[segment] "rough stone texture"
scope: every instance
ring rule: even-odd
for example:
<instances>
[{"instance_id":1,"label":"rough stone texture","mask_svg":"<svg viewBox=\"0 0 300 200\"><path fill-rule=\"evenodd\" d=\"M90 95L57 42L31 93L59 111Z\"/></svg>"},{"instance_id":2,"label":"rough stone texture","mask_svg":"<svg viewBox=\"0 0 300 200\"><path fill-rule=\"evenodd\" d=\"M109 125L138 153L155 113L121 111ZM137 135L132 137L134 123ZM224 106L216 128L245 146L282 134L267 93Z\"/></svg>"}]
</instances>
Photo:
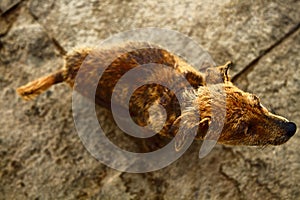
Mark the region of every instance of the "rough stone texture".
<instances>
[{"instance_id":1,"label":"rough stone texture","mask_svg":"<svg viewBox=\"0 0 300 200\"><path fill-rule=\"evenodd\" d=\"M109 168L95 160L83 146L76 132L72 116L71 100L71 92L66 85L55 86L32 102L24 102L16 95L15 88L31 80L60 68L63 63L62 52L69 51L78 46L93 46L112 34L135 28L152 26L172 28L188 35L201 44L213 57L217 63L223 63L228 60L233 60L236 64L232 74L238 75L235 80L237 85L243 89L257 94L266 106L300 125L300 90L300 72L299 68L300 34L299 30L300 16L300 1L239 1L235 0L191 2L172 1L172 3L132 1L127 3L119 1L82 1L27 0L9 8L0 18L0 24L5 24L0 29L0 87L1 91L0 148L0 199L181 199L298 199L300 195L299 188L300 175L299 132L286 144L276 147L259 148L251 147L228 147L217 145L209 155L203 159L197 159L201 142L195 142L181 158L169 166L161 170L143 174L132 174L119 172ZM121 132L107 119L107 126L121 146L127 146L126 142L117 139ZM110 118L109 113L102 109L103 119ZM251 62L259 57L256 63Z\"/></svg>"},{"instance_id":2,"label":"rough stone texture","mask_svg":"<svg viewBox=\"0 0 300 200\"><path fill-rule=\"evenodd\" d=\"M3 13L7 12L19 3L20 3L20 0L2 0L0 3L0 12Z\"/></svg>"}]
</instances>

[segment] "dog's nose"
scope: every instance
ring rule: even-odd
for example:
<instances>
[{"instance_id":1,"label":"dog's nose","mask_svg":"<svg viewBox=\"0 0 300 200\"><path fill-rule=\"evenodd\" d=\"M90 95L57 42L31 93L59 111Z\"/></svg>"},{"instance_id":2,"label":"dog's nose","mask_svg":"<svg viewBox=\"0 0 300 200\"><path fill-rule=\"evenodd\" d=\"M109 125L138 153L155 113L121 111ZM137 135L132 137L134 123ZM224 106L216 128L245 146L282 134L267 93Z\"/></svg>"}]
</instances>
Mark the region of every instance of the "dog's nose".
<instances>
[{"instance_id":1,"label":"dog's nose","mask_svg":"<svg viewBox=\"0 0 300 200\"><path fill-rule=\"evenodd\" d=\"M292 122L288 122L286 125L285 129L287 133L287 136L292 137L295 133L297 128L296 124Z\"/></svg>"}]
</instances>

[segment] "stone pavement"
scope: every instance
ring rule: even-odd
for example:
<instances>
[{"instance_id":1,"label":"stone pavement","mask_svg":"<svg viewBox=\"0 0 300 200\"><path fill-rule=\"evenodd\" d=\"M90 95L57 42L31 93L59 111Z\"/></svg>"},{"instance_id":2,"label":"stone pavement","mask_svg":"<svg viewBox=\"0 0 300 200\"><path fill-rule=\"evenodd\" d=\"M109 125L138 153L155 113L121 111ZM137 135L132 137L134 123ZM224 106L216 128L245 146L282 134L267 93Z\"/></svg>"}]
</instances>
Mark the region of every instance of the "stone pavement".
<instances>
[{"instance_id":1,"label":"stone pavement","mask_svg":"<svg viewBox=\"0 0 300 200\"><path fill-rule=\"evenodd\" d=\"M299 187L300 177L300 139L299 132L286 144L275 147L233 147L217 145L209 155L203 159L198 159L198 153L201 142L195 142L181 158L169 166L161 170L144 174L135 174L123 173L109 168L95 160L84 147L76 133L72 112L72 93L66 85L57 85L32 102L25 102L16 95L15 89L22 84L60 68L63 64L63 54L77 47L94 46L100 41L116 33L142 27L158 27L176 30L187 35L202 45L212 56L219 65L231 60L236 64L231 72L235 84L244 90L257 94L263 103L277 113L290 119L300 126L300 11L300 1L295 0L259 1L218 0L214 1L170 1L169 3L152 1L126 1L44 0L2 0L0 4L0 101L2 117L0 119L0 199L255 199L298 199L300 195ZM117 136L123 133L112 125L109 113L103 109L101 118L107 120L106 128L111 132L115 140L122 145L122 141Z\"/></svg>"}]
</instances>

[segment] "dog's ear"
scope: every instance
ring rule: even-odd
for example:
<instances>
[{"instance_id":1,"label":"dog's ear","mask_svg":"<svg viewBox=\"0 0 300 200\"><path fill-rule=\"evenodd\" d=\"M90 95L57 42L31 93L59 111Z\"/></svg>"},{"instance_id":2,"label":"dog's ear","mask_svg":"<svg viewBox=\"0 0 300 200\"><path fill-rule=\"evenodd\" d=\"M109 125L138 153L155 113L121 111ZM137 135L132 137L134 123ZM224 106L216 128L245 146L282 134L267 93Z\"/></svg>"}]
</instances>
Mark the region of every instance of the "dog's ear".
<instances>
[{"instance_id":1,"label":"dog's ear","mask_svg":"<svg viewBox=\"0 0 300 200\"><path fill-rule=\"evenodd\" d=\"M206 83L209 84L216 84L221 83L230 82L230 78L228 74L229 68L231 68L233 65L231 61L228 61L225 65L217 67L212 68L208 68L206 71Z\"/></svg>"},{"instance_id":2,"label":"dog's ear","mask_svg":"<svg viewBox=\"0 0 300 200\"><path fill-rule=\"evenodd\" d=\"M220 72L223 76L223 81L226 82L226 81L229 82L230 80L229 74L228 73L230 68L232 68L233 64L231 61L228 61L225 65L221 66L220 66L217 68L221 71Z\"/></svg>"},{"instance_id":3,"label":"dog's ear","mask_svg":"<svg viewBox=\"0 0 300 200\"><path fill-rule=\"evenodd\" d=\"M180 151L184 146L188 139L188 137L193 137L193 140L195 137L204 138L206 132L211 122L211 118L210 117L206 117L197 123L190 124L186 127L182 129L182 131L177 132L176 136L175 137L175 149L176 151ZM174 124L176 124L178 129L178 124L180 120L181 119L177 119Z\"/></svg>"},{"instance_id":4,"label":"dog's ear","mask_svg":"<svg viewBox=\"0 0 300 200\"><path fill-rule=\"evenodd\" d=\"M199 127L209 127L209 126L211 123L211 117L206 117L199 122Z\"/></svg>"}]
</instances>

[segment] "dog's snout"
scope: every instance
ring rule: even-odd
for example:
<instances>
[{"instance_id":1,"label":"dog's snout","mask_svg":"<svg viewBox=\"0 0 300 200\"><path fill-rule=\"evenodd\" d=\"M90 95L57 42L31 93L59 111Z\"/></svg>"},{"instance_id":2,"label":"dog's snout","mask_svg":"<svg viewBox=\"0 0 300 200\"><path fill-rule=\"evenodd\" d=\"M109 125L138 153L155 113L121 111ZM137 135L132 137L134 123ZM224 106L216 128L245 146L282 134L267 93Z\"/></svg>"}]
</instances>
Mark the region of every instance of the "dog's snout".
<instances>
[{"instance_id":1,"label":"dog's snout","mask_svg":"<svg viewBox=\"0 0 300 200\"><path fill-rule=\"evenodd\" d=\"M292 137L295 133L297 128L296 124L292 122L288 122L287 124L286 122L285 128L287 135L287 136Z\"/></svg>"}]
</instances>

